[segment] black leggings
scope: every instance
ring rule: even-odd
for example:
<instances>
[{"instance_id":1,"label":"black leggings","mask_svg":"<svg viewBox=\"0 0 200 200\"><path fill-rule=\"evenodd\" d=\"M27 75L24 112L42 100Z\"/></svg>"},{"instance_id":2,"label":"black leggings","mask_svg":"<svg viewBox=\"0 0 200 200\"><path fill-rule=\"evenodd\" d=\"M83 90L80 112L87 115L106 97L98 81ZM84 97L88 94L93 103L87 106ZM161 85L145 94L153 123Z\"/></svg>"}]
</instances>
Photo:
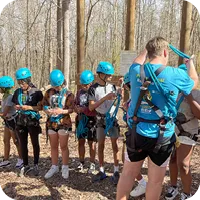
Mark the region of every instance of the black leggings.
<instances>
[{"instance_id":1,"label":"black leggings","mask_svg":"<svg viewBox=\"0 0 200 200\"><path fill-rule=\"evenodd\" d=\"M34 158L34 164L38 164L40 151L39 140L39 135L40 131L39 127L31 126L32 127L18 126L17 125L16 129L19 137L20 143L22 154L23 161L24 165L28 165L28 134L29 132L33 148Z\"/></svg>"}]
</instances>

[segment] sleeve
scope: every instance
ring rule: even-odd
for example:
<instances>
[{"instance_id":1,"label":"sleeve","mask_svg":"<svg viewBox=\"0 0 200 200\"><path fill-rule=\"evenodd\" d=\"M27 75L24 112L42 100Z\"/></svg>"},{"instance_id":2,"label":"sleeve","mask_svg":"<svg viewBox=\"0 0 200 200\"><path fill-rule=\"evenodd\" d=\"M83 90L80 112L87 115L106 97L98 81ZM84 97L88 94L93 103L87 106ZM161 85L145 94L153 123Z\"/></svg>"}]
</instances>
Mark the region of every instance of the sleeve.
<instances>
[{"instance_id":1,"label":"sleeve","mask_svg":"<svg viewBox=\"0 0 200 200\"><path fill-rule=\"evenodd\" d=\"M13 95L9 95L7 98L7 100L5 106L11 107L15 105L12 101Z\"/></svg>"},{"instance_id":2,"label":"sleeve","mask_svg":"<svg viewBox=\"0 0 200 200\"><path fill-rule=\"evenodd\" d=\"M194 86L194 82L184 70L176 68L175 70L176 76L176 80L172 80L174 81L176 85L183 94L187 96L188 95L190 94ZM173 77L175 77L174 75Z\"/></svg>"},{"instance_id":3,"label":"sleeve","mask_svg":"<svg viewBox=\"0 0 200 200\"><path fill-rule=\"evenodd\" d=\"M88 100L91 101L96 101L95 94L95 88L92 86L91 86L88 91Z\"/></svg>"},{"instance_id":4,"label":"sleeve","mask_svg":"<svg viewBox=\"0 0 200 200\"><path fill-rule=\"evenodd\" d=\"M12 102L16 105L18 105L19 104L18 99L18 89L16 90L15 91L12 98Z\"/></svg>"}]
</instances>

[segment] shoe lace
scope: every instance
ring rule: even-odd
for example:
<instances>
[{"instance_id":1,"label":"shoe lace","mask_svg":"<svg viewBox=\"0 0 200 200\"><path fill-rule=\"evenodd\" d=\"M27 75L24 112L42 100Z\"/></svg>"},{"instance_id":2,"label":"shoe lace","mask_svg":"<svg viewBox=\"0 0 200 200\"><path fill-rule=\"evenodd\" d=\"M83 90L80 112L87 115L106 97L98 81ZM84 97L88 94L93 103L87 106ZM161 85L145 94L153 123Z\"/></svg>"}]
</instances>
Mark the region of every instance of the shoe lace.
<instances>
[{"instance_id":1,"label":"shoe lace","mask_svg":"<svg viewBox=\"0 0 200 200\"><path fill-rule=\"evenodd\" d=\"M175 188L173 187L169 187L168 189L168 193L172 194L175 190Z\"/></svg>"}]
</instances>

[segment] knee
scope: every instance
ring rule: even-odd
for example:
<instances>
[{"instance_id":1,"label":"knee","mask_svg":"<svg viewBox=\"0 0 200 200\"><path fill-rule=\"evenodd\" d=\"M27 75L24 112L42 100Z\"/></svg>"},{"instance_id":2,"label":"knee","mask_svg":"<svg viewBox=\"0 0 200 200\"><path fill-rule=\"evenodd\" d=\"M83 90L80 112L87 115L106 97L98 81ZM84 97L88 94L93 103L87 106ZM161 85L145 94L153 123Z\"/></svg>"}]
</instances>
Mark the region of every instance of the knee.
<instances>
[{"instance_id":1,"label":"knee","mask_svg":"<svg viewBox=\"0 0 200 200\"><path fill-rule=\"evenodd\" d=\"M180 172L185 174L189 174L188 173L190 169L190 167L189 163L185 162L182 162L178 164Z\"/></svg>"},{"instance_id":2,"label":"knee","mask_svg":"<svg viewBox=\"0 0 200 200\"><path fill-rule=\"evenodd\" d=\"M14 142L15 146L19 146L19 142L18 139L14 138L16 139L13 139L13 144Z\"/></svg>"},{"instance_id":3,"label":"knee","mask_svg":"<svg viewBox=\"0 0 200 200\"><path fill-rule=\"evenodd\" d=\"M68 146L66 145L64 146L60 146L62 152L68 150Z\"/></svg>"},{"instance_id":4,"label":"knee","mask_svg":"<svg viewBox=\"0 0 200 200\"><path fill-rule=\"evenodd\" d=\"M78 144L80 148L81 147L85 145L85 140L79 140Z\"/></svg>"}]
</instances>

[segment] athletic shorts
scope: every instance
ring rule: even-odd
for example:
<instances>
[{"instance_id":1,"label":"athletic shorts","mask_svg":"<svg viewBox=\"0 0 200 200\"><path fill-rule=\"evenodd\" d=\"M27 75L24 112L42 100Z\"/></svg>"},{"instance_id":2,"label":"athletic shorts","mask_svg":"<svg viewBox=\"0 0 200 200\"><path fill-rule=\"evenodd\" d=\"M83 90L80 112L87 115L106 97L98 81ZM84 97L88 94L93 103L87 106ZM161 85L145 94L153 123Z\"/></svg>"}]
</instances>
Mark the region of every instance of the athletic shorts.
<instances>
[{"instance_id":1,"label":"athletic shorts","mask_svg":"<svg viewBox=\"0 0 200 200\"><path fill-rule=\"evenodd\" d=\"M105 123L105 117L98 117L97 115L96 131L97 137L97 141L104 139L106 135L104 131L106 126L105 125L106 121ZM108 129L108 134L110 138L118 138L119 136L120 130L119 125L117 120L115 120L112 129L111 127L109 131Z\"/></svg>"},{"instance_id":2,"label":"athletic shorts","mask_svg":"<svg viewBox=\"0 0 200 200\"><path fill-rule=\"evenodd\" d=\"M128 157L131 162L137 162L143 160L147 157L150 157L153 163L159 166L166 166L169 160L171 154L174 148L174 143L175 145L176 139L175 134L173 134L171 138L167 139L165 143L164 141L161 145L160 149L156 152L155 153L154 148L156 144L156 139L148 138L138 134L137 132L137 141L143 141L149 145L149 149L133 152L128 149L127 150ZM137 146L137 149L140 149L140 146ZM130 132L133 129L129 129Z\"/></svg>"}]
</instances>

